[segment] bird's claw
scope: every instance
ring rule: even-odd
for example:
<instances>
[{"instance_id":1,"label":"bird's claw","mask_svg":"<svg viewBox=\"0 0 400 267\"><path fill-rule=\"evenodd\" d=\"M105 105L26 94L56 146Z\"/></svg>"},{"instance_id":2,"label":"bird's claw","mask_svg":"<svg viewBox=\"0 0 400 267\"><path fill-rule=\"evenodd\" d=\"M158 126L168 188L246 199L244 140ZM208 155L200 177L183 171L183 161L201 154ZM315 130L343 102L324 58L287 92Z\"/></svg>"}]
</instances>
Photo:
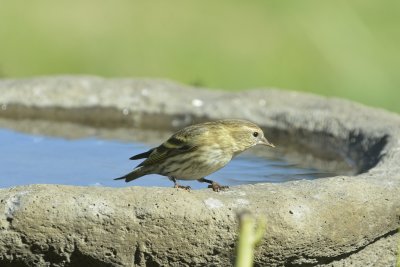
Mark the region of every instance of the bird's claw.
<instances>
[{"instance_id":1,"label":"bird's claw","mask_svg":"<svg viewBox=\"0 0 400 267\"><path fill-rule=\"evenodd\" d=\"M189 186L184 186L176 184L175 183L174 188L183 189L190 192L191 191L191 187Z\"/></svg>"},{"instance_id":2,"label":"bird's claw","mask_svg":"<svg viewBox=\"0 0 400 267\"><path fill-rule=\"evenodd\" d=\"M219 185L218 183L214 182L212 184L208 186L208 188L212 188L214 192L224 191L225 190L229 188L229 186L227 186Z\"/></svg>"}]
</instances>

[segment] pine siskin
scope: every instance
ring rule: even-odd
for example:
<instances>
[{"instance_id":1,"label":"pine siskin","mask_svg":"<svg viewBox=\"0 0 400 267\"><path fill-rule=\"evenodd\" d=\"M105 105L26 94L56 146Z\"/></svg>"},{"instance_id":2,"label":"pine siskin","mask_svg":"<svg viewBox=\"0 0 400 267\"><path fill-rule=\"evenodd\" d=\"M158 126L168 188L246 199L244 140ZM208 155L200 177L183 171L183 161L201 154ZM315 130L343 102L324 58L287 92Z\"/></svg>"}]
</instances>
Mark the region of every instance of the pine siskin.
<instances>
[{"instance_id":1,"label":"pine siskin","mask_svg":"<svg viewBox=\"0 0 400 267\"><path fill-rule=\"evenodd\" d=\"M174 182L176 188L182 188L190 190L190 187L182 186L177 184L176 180L197 180L200 182L210 183L209 187L216 191L227 188L227 186L222 186L215 182L204 178L206 176L222 168L234 157L245 150L259 144L275 147L264 136L263 131L255 124L244 120L229 119L210 122L189 126L180 130L171 136L169 139L159 146L148 151L134 156L129 159L134 160L145 158L147 159L138 165L133 171L114 180L125 179L126 183L142 176L150 174L159 174L167 177Z\"/></svg>"}]
</instances>

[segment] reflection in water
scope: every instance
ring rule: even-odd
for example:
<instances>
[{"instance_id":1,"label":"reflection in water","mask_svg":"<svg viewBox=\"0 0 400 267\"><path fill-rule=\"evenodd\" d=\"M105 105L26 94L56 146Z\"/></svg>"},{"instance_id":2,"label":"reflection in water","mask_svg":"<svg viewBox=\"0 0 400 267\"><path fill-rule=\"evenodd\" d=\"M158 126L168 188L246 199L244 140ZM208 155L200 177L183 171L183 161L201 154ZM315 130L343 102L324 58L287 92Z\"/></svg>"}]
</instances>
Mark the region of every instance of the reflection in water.
<instances>
[{"instance_id":1,"label":"reflection in water","mask_svg":"<svg viewBox=\"0 0 400 267\"><path fill-rule=\"evenodd\" d=\"M132 161L128 160L131 156L149 149L152 145L129 141L125 142L95 138L95 137L71 140L37 135L24 134L0 128L1 151L0 158L0 187L8 187L18 185L45 183L50 184L60 184L90 186L108 186L112 187L135 186L163 186L172 187L173 183L165 177L157 175L149 175L128 183L113 180L114 177L118 177L132 170L141 161ZM236 158L224 168L208 177L224 185L234 185L265 182L283 182L292 180L311 179L335 175L331 173L325 173L313 169L301 168L295 164L286 162L279 159L269 160L250 153L244 153ZM207 185L194 181L181 181L181 185L189 185L195 189L208 187Z\"/></svg>"}]
</instances>

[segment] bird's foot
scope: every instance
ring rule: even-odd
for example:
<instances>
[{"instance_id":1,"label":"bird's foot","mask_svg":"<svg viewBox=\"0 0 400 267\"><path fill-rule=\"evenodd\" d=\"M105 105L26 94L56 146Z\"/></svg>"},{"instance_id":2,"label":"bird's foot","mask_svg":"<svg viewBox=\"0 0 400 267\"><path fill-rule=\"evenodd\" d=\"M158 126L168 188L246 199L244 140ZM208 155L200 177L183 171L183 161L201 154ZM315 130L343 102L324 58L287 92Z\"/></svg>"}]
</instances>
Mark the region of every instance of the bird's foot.
<instances>
[{"instance_id":1,"label":"bird's foot","mask_svg":"<svg viewBox=\"0 0 400 267\"><path fill-rule=\"evenodd\" d=\"M213 181L211 185L208 185L208 188L212 188L214 192L224 191L225 190L229 188L229 186L227 186L219 185L218 183L214 182Z\"/></svg>"},{"instance_id":2,"label":"bird's foot","mask_svg":"<svg viewBox=\"0 0 400 267\"><path fill-rule=\"evenodd\" d=\"M191 191L191 187L189 186L184 186L176 184L175 183L174 188L183 189L190 192Z\"/></svg>"}]
</instances>

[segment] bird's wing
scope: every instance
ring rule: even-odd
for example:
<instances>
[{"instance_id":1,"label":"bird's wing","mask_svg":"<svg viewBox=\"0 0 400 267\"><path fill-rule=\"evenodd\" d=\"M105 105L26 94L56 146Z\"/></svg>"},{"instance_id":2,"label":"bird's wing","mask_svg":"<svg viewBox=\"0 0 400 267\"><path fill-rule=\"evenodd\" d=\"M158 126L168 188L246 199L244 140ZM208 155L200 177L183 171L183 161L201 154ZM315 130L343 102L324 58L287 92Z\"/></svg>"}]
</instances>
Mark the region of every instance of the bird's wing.
<instances>
[{"instance_id":1,"label":"bird's wing","mask_svg":"<svg viewBox=\"0 0 400 267\"><path fill-rule=\"evenodd\" d=\"M152 151L146 160L142 162L139 166L147 166L163 162L166 158L171 157L178 154L186 153L193 150L197 149L197 146L191 142L189 142L186 137L178 132L171 137L166 141L158 147L152 150ZM144 154L148 152L142 153Z\"/></svg>"},{"instance_id":2,"label":"bird's wing","mask_svg":"<svg viewBox=\"0 0 400 267\"><path fill-rule=\"evenodd\" d=\"M153 148L143 153L138 154L131 157L130 160L135 160L145 158L149 158L150 156L155 157L159 157L166 152L172 153L167 150L175 151L173 150L182 151L183 151L192 147L187 141L187 135L194 132L197 129L192 129L188 128L190 129L184 129L176 133L172 136L165 142L161 145L159 147Z\"/></svg>"}]
</instances>

